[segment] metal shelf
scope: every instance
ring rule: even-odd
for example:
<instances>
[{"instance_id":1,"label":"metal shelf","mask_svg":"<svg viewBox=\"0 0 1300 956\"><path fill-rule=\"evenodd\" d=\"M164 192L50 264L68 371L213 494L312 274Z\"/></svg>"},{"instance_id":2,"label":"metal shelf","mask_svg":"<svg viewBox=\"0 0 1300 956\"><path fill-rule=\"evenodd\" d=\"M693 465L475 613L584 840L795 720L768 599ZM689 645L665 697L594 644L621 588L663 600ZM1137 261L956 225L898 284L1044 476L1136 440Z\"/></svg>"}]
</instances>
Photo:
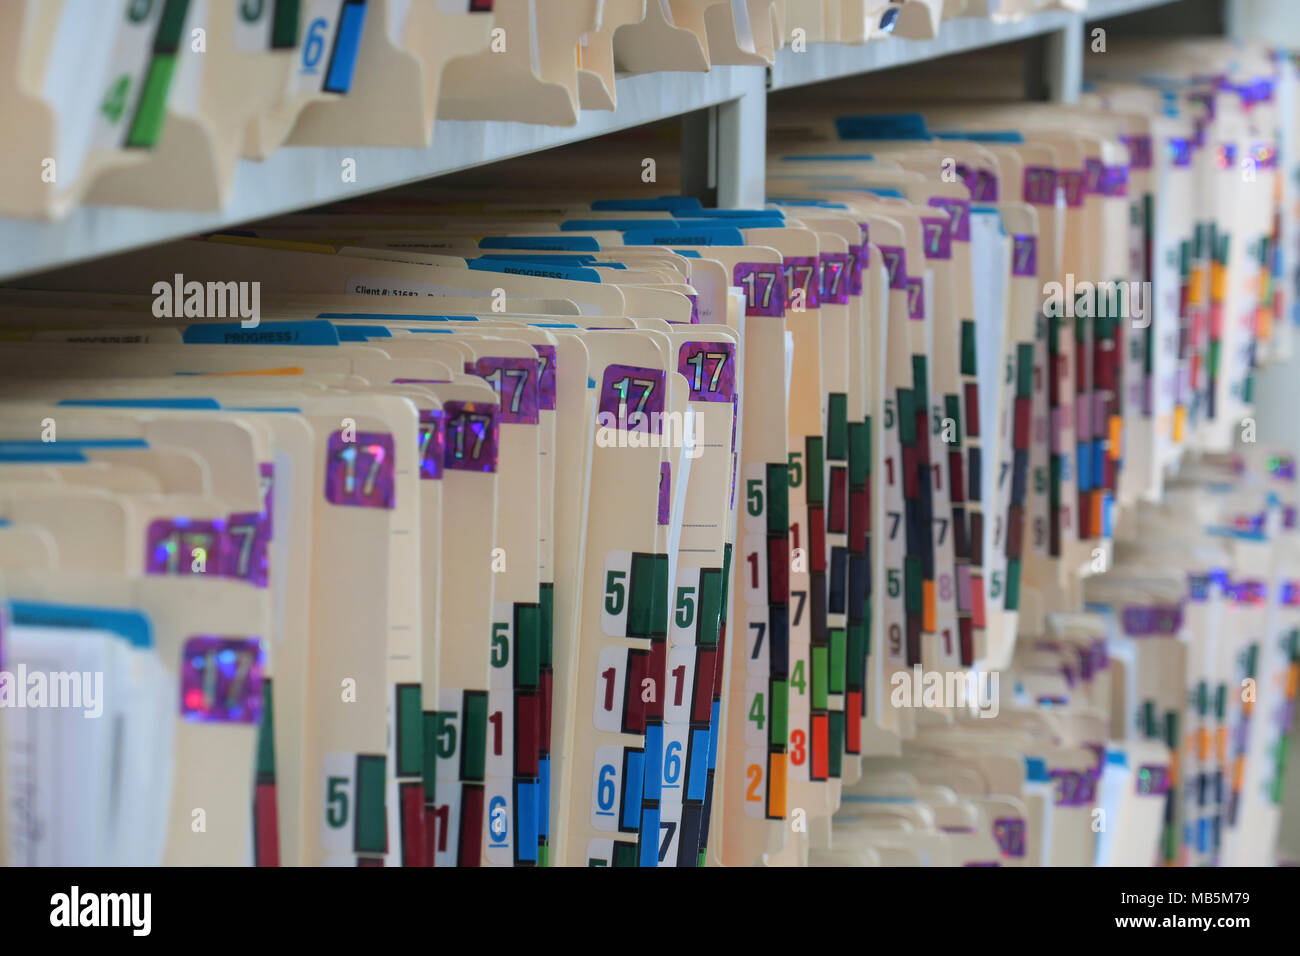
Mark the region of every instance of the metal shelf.
<instances>
[{"instance_id":1,"label":"metal shelf","mask_svg":"<svg viewBox=\"0 0 1300 956\"><path fill-rule=\"evenodd\" d=\"M1166 5L1173 0L1089 0L1087 8L1083 15L1085 20L1090 22L1137 12L1156 7Z\"/></svg>"},{"instance_id":2,"label":"metal shelf","mask_svg":"<svg viewBox=\"0 0 1300 956\"><path fill-rule=\"evenodd\" d=\"M931 40L912 40L894 37L861 45L826 44L812 46L804 53L796 53L788 47L779 51L771 71L770 89L778 90L902 66L1048 34L1065 34L1071 38L1082 37L1081 28L1084 23L1122 15L1168 4L1174 0L1091 0L1083 13L1055 9L1036 13L1014 21L1000 23L980 18L958 18L942 22L937 36ZM1077 88L1077 78L1063 75L1057 78L1055 88L1062 90ZM1063 73L1071 72L1073 64L1059 62L1049 65Z\"/></svg>"},{"instance_id":3,"label":"metal shelf","mask_svg":"<svg viewBox=\"0 0 1300 956\"><path fill-rule=\"evenodd\" d=\"M617 111L585 111L574 127L556 127L497 121L437 121L431 147L420 149L365 147L286 147L262 162L239 161L229 200L223 209L211 211L155 210L132 207L81 206L59 221L0 220L0 281L97 257L316 206L705 109L714 109L707 144L690 157L692 162L708 163L720 206L749 206L762 204L767 88L782 89L903 65L1041 35L1049 35L1048 85L1056 99L1073 100L1081 78L1084 22L1159 6L1172 0L1091 0L1087 12L1045 11L1011 23L998 24L977 18L944 21L935 40L919 41L891 38L864 45L816 44L803 54L781 49L766 81L765 70L746 66L718 67L706 73L658 73L618 78ZM343 158L355 159L357 182L344 183L340 174Z\"/></svg>"},{"instance_id":4,"label":"metal shelf","mask_svg":"<svg viewBox=\"0 0 1300 956\"><path fill-rule=\"evenodd\" d=\"M430 148L354 147L284 147L263 161L240 160L227 204L219 211L154 210L135 207L81 206L62 219L51 222L0 218L0 281L83 260L333 202L483 164L596 137L614 131L736 101L748 93L762 97L762 71L752 67L717 67L707 73L655 73L618 78L616 111L585 111L572 128L514 122L437 120ZM342 183L341 162L345 157L356 160L356 183Z\"/></svg>"},{"instance_id":5,"label":"metal shelf","mask_svg":"<svg viewBox=\"0 0 1300 956\"><path fill-rule=\"evenodd\" d=\"M987 19L959 18L942 22L937 36L931 40L914 40L892 37L860 45L828 44L810 46L806 52L796 53L788 47L779 51L772 67L770 89L779 90L901 66L1078 27L1080 14L1051 9L1008 23L995 23Z\"/></svg>"}]
</instances>

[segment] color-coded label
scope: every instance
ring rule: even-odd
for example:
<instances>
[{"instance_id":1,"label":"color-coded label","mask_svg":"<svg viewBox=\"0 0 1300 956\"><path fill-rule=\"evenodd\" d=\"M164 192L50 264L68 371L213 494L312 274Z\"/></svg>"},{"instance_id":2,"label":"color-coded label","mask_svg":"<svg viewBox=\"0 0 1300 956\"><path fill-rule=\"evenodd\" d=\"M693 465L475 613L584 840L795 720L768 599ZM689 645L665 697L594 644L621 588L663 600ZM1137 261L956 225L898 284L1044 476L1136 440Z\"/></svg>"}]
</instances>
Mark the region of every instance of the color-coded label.
<instances>
[{"instance_id":1,"label":"color-coded label","mask_svg":"<svg viewBox=\"0 0 1300 956\"><path fill-rule=\"evenodd\" d=\"M867 257L867 249L866 244L849 246L848 256L849 260L848 271L848 291L851 296L860 296L863 291L863 271L864 263Z\"/></svg>"},{"instance_id":2,"label":"color-coded label","mask_svg":"<svg viewBox=\"0 0 1300 956\"><path fill-rule=\"evenodd\" d=\"M1129 168L1125 165L1104 166L1102 171L1099 192L1106 197L1127 197L1128 189Z\"/></svg>"},{"instance_id":3,"label":"color-coded label","mask_svg":"<svg viewBox=\"0 0 1300 956\"><path fill-rule=\"evenodd\" d=\"M1295 458L1290 455L1273 455L1268 458L1266 468L1269 478L1294 481L1296 476L1296 467Z\"/></svg>"},{"instance_id":4,"label":"color-coded label","mask_svg":"<svg viewBox=\"0 0 1300 956\"><path fill-rule=\"evenodd\" d=\"M202 722L259 724L262 715L265 657L259 638L195 636L184 642L180 667L180 712L183 719Z\"/></svg>"},{"instance_id":5,"label":"color-coded label","mask_svg":"<svg viewBox=\"0 0 1300 956\"><path fill-rule=\"evenodd\" d=\"M1066 769L1053 769L1049 771L1050 778L1056 783L1055 805L1065 807L1078 807L1092 805L1095 797L1097 778L1092 770L1079 771Z\"/></svg>"},{"instance_id":6,"label":"color-coded label","mask_svg":"<svg viewBox=\"0 0 1300 956\"><path fill-rule=\"evenodd\" d=\"M337 430L328 437L325 485L325 499L334 505L392 509L395 505L395 441L390 433Z\"/></svg>"},{"instance_id":7,"label":"color-coded label","mask_svg":"<svg viewBox=\"0 0 1300 956\"><path fill-rule=\"evenodd\" d=\"M998 818L993 821L993 834L1004 858L1024 858L1026 851L1026 821L1022 818Z\"/></svg>"},{"instance_id":8,"label":"color-coded label","mask_svg":"<svg viewBox=\"0 0 1300 956\"><path fill-rule=\"evenodd\" d=\"M1128 147L1130 156L1130 167L1134 169L1148 169L1153 167L1153 142L1152 137L1146 135L1120 136L1121 142Z\"/></svg>"},{"instance_id":9,"label":"color-coded label","mask_svg":"<svg viewBox=\"0 0 1300 956\"><path fill-rule=\"evenodd\" d=\"M1012 272L1013 276L1037 277L1036 241L1036 235L1016 234L1013 238L1013 249Z\"/></svg>"},{"instance_id":10,"label":"color-coded label","mask_svg":"<svg viewBox=\"0 0 1300 956\"><path fill-rule=\"evenodd\" d=\"M952 240L962 242L969 242L971 238L970 223L970 201L953 197L944 197L934 196L927 201L929 205L943 210L948 213L950 222L949 233Z\"/></svg>"},{"instance_id":11,"label":"color-coded label","mask_svg":"<svg viewBox=\"0 0 1300 956\"><path fill-rule=\"evenodd\" d=\"M1188 167L1191 163L1192 142L1188 138L1172 137L1167 141L1171 164L1177 167Z\"/></svg>"},{"instance_id":12,"label":"color-coded label","mask_svg":"<svg viewBox=\"0 0 1300 956\"><path fill-rule=\"evenodd\" d=\"M850 292L849 253L827 253L820 254L821 280L822 278L821 300L826 303L844 305L848 303Z\"/></svg>"},{"instance_id":13,"label":"color-coded label","mask_svg":"<svg viewBox=\"0 0 1300 956\"><path fill-rule=\"evenodd\" d=\"M477 375L491 384L498 395L500 406L499 416L502 423L535 425L539 423L538 363L533 359L517 357L484 357L477 360L467 372Z\"/></svg>"},{"instance_id":14,"label":"color-coded label","mask_svg":"<svg viewBox=\"0 0 1300 956\"><path fill-rule=\"evenodd\" d=\"M1084 174L1084 188L1086 194L1099 194L1102 189L1102 183L1105 167L1100 158L1089 157L1085 159Z\"/></svg>"},{"instance_id":15,"label":"color-coded label","mask_svg":"<svg viewBox=\"0 0 1300 956\"><path fill-rule=\"evenodd\" d=\"M425 480L440 480L443 475L443 465L445 454L444 412L440 409L427 409L419 411L419 426L418 431L419 443L420 479Z\"/></svg>"},{"instance_id":16,"label":"color-coded label","mask_svg":"<svg viewBox=\"0 0 1300 956\"><path fill-rule=\"evenodd\" d=\"M1076 208L1083 206L1084 196L1084 183L1085 173L1081 170L1060 170L1058 174L1058 181L1064 193L1067 207Z\"/></svg>"},{"instance_id":17,"label":"color-coded label","mask_svg":"<svg viewBox=\"0 0 1300 956\"><path fill-rule=\"evenodd\" d=\"M662 417L665 406L665 373L661 370L615 364L610 364L604 371L598 402L598 421L600 425L623 430L657 434L661 433Z\"/></svg>"},{"instance_id":18,"label":"color-coded label","mask_svg":"<svg viewBox=\"0 0 1300 956\"><path fill-rule=\"evenodd\" d=\"M657 520L658 525L663 526L669 525L670 521L671 491L671 469L668 462L660 462L660 479L658 491Z\"/></svg>"},{"instance_id":19,"label":"color-coded label","mask_svg":"<svg viewBox=\"0 0 1300 956\"><path fill-rule=\"evenodd\" d=\"M555 346L542 344L538 344L533 347L538 356L538 407L542 410L556 410L556 395L557 381L556 374L557 351ZM693 310L693 321L699 321L696 314Z\"/></svg>"},{"instance_id":20,"label":"color-coded label","mask_svg":"<svg viewBox=\"0 0 1300 956\"><path fill-rule=\"evenodd\" d=\"M780 263L736 263L733 269L733 284L744 290L746 295L746 316L784 317L786 298L784 273Z\"/></svg>"},{"instance_id":21,"label":"color-coded label","mask_svg":"<svg viewBox=\"0 0 1300 956\"><path fill-rule=\"evenodd\" d=\"M499 441L498 405L480 402L447 401L444 405L444 468L449 469L489 473L497 471Z\"/></svg>"},{"instance_id":22,"label":"color-coded label","mask_svg":"<svg viewBox=\"0 0 1300 956\"><path fill-rule=\"evenodd\" d=\"M783 258L782 267L785 280L787 309L800 306L804 309L818 308L820 304L821 276L820 263L818 256L792 256Z\"/></svg>"},{"instance_id":23,"label":"color-coded label","mask_svg":"<svg viewBox=\"0 0 1300 956\"><path fill-rule=\"evenodd\" d=\"M1229 595L1235 603L1247 605L1261 605L1267 601L1267 584L1262 581L1239 581L1231 584L1228 588Z\"/></svg>"},{"instance_id":24,"label":"color-coded label","mask_svg":"<svg viewBox=\"0 0 1300 956\"><path fill-rule=\"evenodd\" d=\"M1153 636L1171 636L1177 634L1183 624L1183 613L1181 605L1153 606L1128 605L1121 612L1122 626L1125 634L1132 637Z\"/></svg>"},{"instance_id":25,"label":"color-coded label","mask_svg":"<svg viewBox=\"0 0 1300 956\"><path fill-rule=\"evenodd\" d=\"M905 249L901 247L880 245L879 248L888 272L890 290L907 291L907 274Z\"/></svg>"},{"instance_id":26,"label":"color-coded label","mask_svg":"<svg viewBox=\"0 0 1300 956\"><path fill-rule=\"evenodd\" d=\"M921 222L923 230L923 249L926 259L947 260L951 259L951 221L946 217L922 217Z\"/></svg>"},{"instance_id":27,"label":"color-coded label","mask_svg":"<svg viewBox=\"0 0 1300 956\"><path fill-rule=\"evenodd\" d=\"M1034 166L1025 166L1023 180L1023 198L1025 202L1037 205L1054 205L1055 201L1057 182L1057 175L1056 170L1050 167Z\"/></svg>"},{"instance_id":28,"label":"color-coded label","mask_svg":"<svg viewBox=\"0 0 1300 956\"><path fill-rule=\"evenodd\" d=\"M182 575L199 574L220 575L227 562L225 551L227 547L226 524L225 519L198 520L179 517L168 519L157 519L151 522L146 532L145 573Z\"/></svg>"},{"instance_id":29,"label":"color-coded label","mask_svg":"<svg viewBox=\"0 0 1300 956\"><path fill-rule=\"evenodd\" d=\"M1170 785L1169 767L1162 765L1142 765L1139 770L1136 777L1136 792L1140 795L1164 795L1169 791Z\"/></svg>"},{"instance_id":30,"label":"color-coded label","mask_svg":"<svg viewBox=\"0 0 1300 956\"><path fill-rule=\"evenodd\" d=\"M906 285L908 304L908 314L910 320L922 320L925 316L924 284L922 279L909 277L906 281Z\"/></svg>"},{"instance_id":31,"label":"color-coded label","mask_svg":"<svg viewBox=\"0 0 1300 956\"><path fill-rule=\"evenodd\" d=\"M735 378L735 342L722 342L687 341L680 346L678 370L688 381L691 401L717 402L732 402L736 399Z\"/></svg>"}]
</instances>

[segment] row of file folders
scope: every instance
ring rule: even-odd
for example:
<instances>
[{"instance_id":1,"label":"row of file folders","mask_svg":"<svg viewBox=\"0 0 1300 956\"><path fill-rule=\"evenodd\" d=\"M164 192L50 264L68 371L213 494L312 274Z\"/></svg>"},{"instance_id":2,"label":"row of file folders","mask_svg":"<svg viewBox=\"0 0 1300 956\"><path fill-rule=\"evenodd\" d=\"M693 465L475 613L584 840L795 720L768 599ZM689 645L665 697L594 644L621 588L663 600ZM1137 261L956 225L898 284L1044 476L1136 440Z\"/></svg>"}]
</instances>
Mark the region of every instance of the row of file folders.
<instances>
[{"instance_id":1,"label":"row of file folders","mask_svg":"<svg viewBox=\"0 0 1300 956\"><path fill-rule=\"evenodd\" d=\"M495 120L574 126L584 110L615 110L617 103L616 75L661 72L706 72L718 65L768 66L782 47L933 37L954 17L1012 21L1050 8L1083 9L1080 0L515 0L103 0L15 0L0 10L0 50L9 69L0 79L0 116L23 134L10 141L0 159L0 216L58 217L81 203L191 209L219 209L231 196L240 159L264 160L282 146L429 146L436 119Z\"/></svg>"},{"instance_id":2,"label":"row of file folders","mask_svg":"<svg viewBox=\"0 0 1300 956\"><path fill-rule=\"evenodd\" d=\"M2 706L5 858L12 864L501 865L1028 865L1270 862L1281 800L1281 760L1296 688L1300 589L1294 458L1253 442L1252 376L1294 348L1281 269L1295 234L1276 148L1289 135L1291 64L1260 51L1177 44L1114 55L1079 106L1008 103L880 115L774 114L765 207L730 211L615 186L599 152L564 159L567 181L591 184L582 198L499 184L488 198L429 185L25 278L0 292L0 567L5 600Z\"/></svg>"}]
</instances>

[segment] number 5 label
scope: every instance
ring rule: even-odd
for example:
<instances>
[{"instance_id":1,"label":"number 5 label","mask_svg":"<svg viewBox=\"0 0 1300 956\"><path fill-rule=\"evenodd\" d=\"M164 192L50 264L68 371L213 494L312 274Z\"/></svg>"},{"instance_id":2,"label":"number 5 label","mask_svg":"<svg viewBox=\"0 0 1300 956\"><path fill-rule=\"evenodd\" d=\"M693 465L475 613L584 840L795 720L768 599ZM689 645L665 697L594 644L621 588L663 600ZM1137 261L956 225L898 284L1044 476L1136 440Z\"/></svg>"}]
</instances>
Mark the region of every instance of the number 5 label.
<instances>
[{"instance_id":1,"label":"number 5 label","mask_svg":"<svg viewBox=\"0 0 1300 956\"><path fill-rule=\"evenodd\" d=\"M767 530L766 468L762 462L746 464L743 473L742 493L743 499L743 528L746 533L765 534Z\"/></svg>"},{"instance_id":2,"label":"number 5 label","mask_svg":"<svg viewBox=\"0 0 1300 956\"><path fill-rule=\"evenodd\" d=\"M700 588L700 568L678 568L677 578L672 593L672 606L669 621L669 641L672 646L687 645L695 646L697 640Z\"/></svg>"},{"instance_id":3,"label":"number 5 label","mask_svg":"<svg viewBox=\"0 0 1300 956\"><path fill-rule=\"evenodd\" d=\"M355 778L356 755L344 752L333 752L324 755L322 772L324 785L321 824L321 845L325 853L325 865L355 866L353 823L356 797Z\"/></svg>"},{"instance_id":4,"label":"number 5 label","mask_svg":"<svg viewBox=\"0 0 1300 956\"><path fill-rule=\"evenodd\" d=\"M627 551L614 551L607 555L602 585L603 589L601 608L602 630L607 636L627 636L627 622L629 610L633 557L632 553Z\"/></svg>"}]
</instances>

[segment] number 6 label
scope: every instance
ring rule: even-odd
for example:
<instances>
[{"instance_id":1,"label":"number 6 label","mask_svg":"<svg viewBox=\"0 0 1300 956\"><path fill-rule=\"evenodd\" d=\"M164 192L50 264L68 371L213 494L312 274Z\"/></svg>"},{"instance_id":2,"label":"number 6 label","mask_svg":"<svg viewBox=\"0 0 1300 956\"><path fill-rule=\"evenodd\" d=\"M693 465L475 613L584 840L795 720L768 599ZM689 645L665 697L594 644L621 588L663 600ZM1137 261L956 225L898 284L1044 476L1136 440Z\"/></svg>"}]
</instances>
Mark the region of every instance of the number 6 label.
<instances>
[{"instance_id":1,"label":"number 6 label","mask_svg":"<svg viewBox=\"0 0 1300 956\"><path fill-rule=\"evenodd\" d=\"M616 745L598 747L593 770L592 793L592 827L601 831L618 831L623 784L622 780L624 748Z\"/></svg>"}]
</instances>

